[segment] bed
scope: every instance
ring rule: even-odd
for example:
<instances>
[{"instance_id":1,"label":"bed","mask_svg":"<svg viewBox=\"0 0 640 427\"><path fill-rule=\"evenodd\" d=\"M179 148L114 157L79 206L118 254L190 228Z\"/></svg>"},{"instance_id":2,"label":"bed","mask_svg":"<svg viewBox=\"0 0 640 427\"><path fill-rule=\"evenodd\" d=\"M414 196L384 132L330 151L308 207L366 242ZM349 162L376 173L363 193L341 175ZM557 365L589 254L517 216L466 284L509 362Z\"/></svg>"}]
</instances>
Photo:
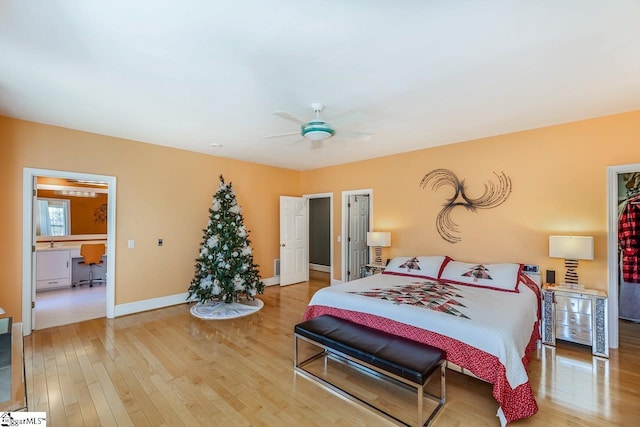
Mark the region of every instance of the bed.
<instances>
[{"instance_id":1,"label":"bed","mask_svg":"<svg viewBox=\"0 0 640 427\"><path fill-rule=\"evenodd\" d=\"M460 367L462 372L469 373L493 385L493 395L499 404L498 415L502 425L534 415L538 409L528 377L527 366L539 338L540 306L540 283L525 273L522 265L509 263L491 264L458 262L443 256L426 256L422 257L395 257L383 273L321 289L312 296L304 315L305 320L327 313L364 325L435 346L447 352L447 363Z\"/></svg>"}]
</instances>

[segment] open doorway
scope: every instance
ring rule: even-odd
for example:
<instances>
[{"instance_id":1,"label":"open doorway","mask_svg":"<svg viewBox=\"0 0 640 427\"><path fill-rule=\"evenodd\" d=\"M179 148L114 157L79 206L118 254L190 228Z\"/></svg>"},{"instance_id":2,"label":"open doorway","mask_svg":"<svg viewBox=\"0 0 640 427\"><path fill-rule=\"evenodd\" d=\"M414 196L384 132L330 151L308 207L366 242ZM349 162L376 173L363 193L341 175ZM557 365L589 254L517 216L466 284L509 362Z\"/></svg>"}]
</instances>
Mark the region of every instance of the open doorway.
<instances>
[{"instance_id":1,"label":"open doorway","mask_svg":"<svg viewBox=\"0 0 640 427\"><path fill-rule=\"evenodd\" d=\"M114 276L115 268L115 205L116 177L73 172L24 168L23 173L23 275L23 329L26 336L33 330L98 317L114 318L115 304ZM106 243L103 265L95 269L101 281L91 282L101 286L78 286L88 271L87 266L81 264L80 249L81 243ZM86 209L87 205L92 205L84 220L78 209ZM98 223L97 228L90 228L91 223ZM74 215L80 221L74 224ZM38 177L47 177L41 178L38 186Z\"/></svg>"},{"instance_id":2,"label":"open doorway","mask_svg":"<svg viewBox=\"0 0 640 427\"><path fill-rule=\"evenodd\" d=\"M638 273L640 269L637 244L640 225L634 223L640 220L640 163L608 167L608 261L609 339L610 347L618 349L620 322L640 321L640 277ZM624 219L631 207L634 212L629 220ZM628 221L633 221L632 228L627 228ZM630 276L629 270L633 270ZM633 232L633 236L628 235Z\"/></svg>"},{"instance_id":3,"label":"open doorway","mask_svg":"<svg viewBox=\"0 0 640 427\"><path fill-rule=\"evenodd\" d=\"M373 191L370 189L361 190L343 191L342 244L342 281L349 281L354 280L360 277L361 266L368 264L370 257L370 251L366 241L366 237L373 220Z\"/></svg>"},{"instance_id":4,"label":"open doorway","mask_svg":"<svg viewBox=\"0 0 640 427\"><path fill-rule=\"evenodd\" d=\"M333 193L320 193L303 196L309 200L309 208L308 212L309 216L309 264L310 274L321 281L330 284L333 276Z\"/></svg>"},{"instance_id":5,"label":"open doorway","mask_svg":"<svg viewBox=\"0 0 640 427\"><path fill-rule=\"evenodd\" d=\"M280 257L275 263L274 269L280 285L285 286L309 280L312 271L315 280L325 281L328 285L332 282L333 274L333 244L332 240L333 232L333 193L317 193L300 197L280 196ZM313 252L313 259L309 256Z\"/></svg>"}]
</instances>

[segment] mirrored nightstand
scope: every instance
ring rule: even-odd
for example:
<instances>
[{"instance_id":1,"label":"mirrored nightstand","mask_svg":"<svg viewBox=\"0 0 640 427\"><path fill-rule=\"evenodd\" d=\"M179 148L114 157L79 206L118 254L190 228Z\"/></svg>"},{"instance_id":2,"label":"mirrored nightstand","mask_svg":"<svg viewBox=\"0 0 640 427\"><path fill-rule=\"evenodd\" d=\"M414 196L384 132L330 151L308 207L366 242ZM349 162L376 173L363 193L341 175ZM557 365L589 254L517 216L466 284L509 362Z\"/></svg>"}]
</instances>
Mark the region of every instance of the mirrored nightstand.
<instances>
[{"instance_id":1,"label":"mirrored nightstand","mask_svg":"<svg viewBox=\"0 0 640 427\"><path fill-rule=\"evenodd\" d=\"M544 287L542 295L542 340L544 344L556 345L556 340L562 340L576 343L591 346L593 355L605 357L609 357L607 295L602 291L586 289L569 289L557 287Z\"/></svg>"}]
</instances>

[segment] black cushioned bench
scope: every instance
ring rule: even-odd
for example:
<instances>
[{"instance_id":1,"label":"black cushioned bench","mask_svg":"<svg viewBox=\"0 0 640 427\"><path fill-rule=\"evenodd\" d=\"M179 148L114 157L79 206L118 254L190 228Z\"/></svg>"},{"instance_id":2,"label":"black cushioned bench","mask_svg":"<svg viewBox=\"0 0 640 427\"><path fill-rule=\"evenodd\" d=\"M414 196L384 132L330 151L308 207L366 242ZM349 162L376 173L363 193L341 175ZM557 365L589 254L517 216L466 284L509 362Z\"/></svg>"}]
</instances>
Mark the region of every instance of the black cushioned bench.
<instances>
[{"instance_id":1,"label":"black cushioned bench","mask_svg":"<svg viewBox=\"0 0 640 427\"><path fill-rule=\"evenodd\" d=\"M418 400L417 426L428 426L445 404L445 381L446 375L445 352L441 349L374 329L343 319L328 315L322 315L296 325L294 329L294 367L296 371L327 386L345 396L365 404L386 416L408 426L406 422L373 405L303 368L307 364L321 357L336 357L346 360L416 389ZM298 360L299 353L298 342L299 338L323 349L320 353L315 354L303 361ZM441 392L439 397L426 393L423 389L437 371L440 371ZM435 400L438 404L423 423L423 397Z\"/></svg>"}]
</instances>

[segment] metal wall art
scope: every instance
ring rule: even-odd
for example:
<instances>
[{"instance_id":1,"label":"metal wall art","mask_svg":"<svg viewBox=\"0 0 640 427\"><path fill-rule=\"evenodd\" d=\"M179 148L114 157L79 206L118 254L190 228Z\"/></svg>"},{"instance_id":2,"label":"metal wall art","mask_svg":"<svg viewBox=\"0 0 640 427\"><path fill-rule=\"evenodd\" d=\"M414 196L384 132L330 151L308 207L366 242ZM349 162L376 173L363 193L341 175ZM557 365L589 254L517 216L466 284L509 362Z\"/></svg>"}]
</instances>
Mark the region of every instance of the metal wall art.
<instances>
[{"instance_id":1,"label":"metal wall art","mask_svg":"<svg viewBox=\"0 0 640 427\"><path fill-rule=\"evenodd\" d=\"M106 222L107 218L107 213L108 207L106 203L100 206L94 210L94 219L96 223L102 223Z\"/></svg>"},{"instance_id":2,"label":"metal wall art","mask_svg":"<svg viewBox=\"0 0 640 427\"><path fill-rule=\"evenodd\" d=\"M443 208L439 213L436 220L436 228L441 237L446 241L452 243L457 243L461 241L461 237L457 235L459 233L458 226L451 218L451 211L457 206L463 206L468 210L474 212L478 209L487 209L496 207L505 202L512 190L511 179L502 172L500 174L493 172L499 181L496 185L492 180L484 184L484 193L479 198L470 198L465 193L466 189L464 180L460 181L453 172L447 169L435 169L424 176L420 182L420 185L424 190L430 182L432 190L436 190L445 185L451 185L455 192L453 196L446 201Z\"/></svg>"}]
</instances>

